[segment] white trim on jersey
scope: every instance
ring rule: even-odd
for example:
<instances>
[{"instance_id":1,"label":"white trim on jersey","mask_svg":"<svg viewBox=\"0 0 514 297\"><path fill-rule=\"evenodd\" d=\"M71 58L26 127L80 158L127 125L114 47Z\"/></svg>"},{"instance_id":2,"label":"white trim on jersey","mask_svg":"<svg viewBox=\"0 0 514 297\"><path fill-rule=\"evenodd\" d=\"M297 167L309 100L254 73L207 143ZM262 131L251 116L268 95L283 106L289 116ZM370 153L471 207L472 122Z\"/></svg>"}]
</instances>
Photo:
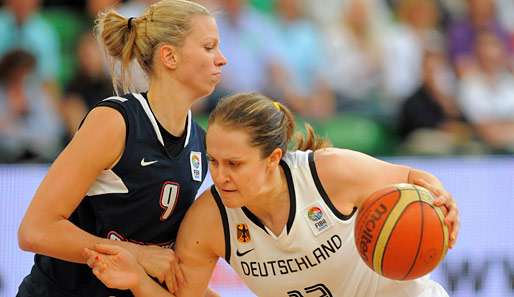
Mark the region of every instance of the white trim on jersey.
<instances>
[{"instance_id":1,"label":"white trim on jersey","mask_svg":"<svg viewBox=\"0 0 514 297\"><path fill-rule=\"evenodd\" d=\"M133 96L140 101L141 104L144 110L151 122L158 139L160 143L164 146L164 144L162 136L160 132L160 130L156 120L149 106L147 101L141 94L137 93L132 93ZM191 131L191 119L192 117L191 110L188 111L187 122L187 132L185 141L184 146L185 147L188 145Z\"/></svg>"},{"instance_id":2,"label":"white trim on jersey","mask_svg":"<svg viewBox=\"0 0 514 297\"><path fill-rule=\"evenodd\" d=\"M161 134L156 120L146 100L141 94L137 93L132 93L133 96L139 101L148 117L150 120L158 139L160 143L164 146L164 142Z\"/></svg>"},{"instance_id":3,"label":"white trim on jersey","mask_svg":"<svg viewBox=\"0 0 514 297\"><path fill-rule=\"evenodd\" d=\"M197 194L195 198L195 200L205 191L210 189L210 188L213 184L212 177L211 177L209 169L207 169L207 172L205 177L200 187L197 192Z\"/></svg>"},{"instance_id":4,"label":"white trim on jersey","mask_svg":"<svg viewBox=\"0 0 514 297\"><path fill-rule=\"evenodd\" d=\"M191 122L192 117L191 110L188 111L187 124L187 131L186 138L184 143L184 147L188 146L190 134L191 128Z\"/></svg>"},{"instance_id":5,"label":"white trim on jersey","mask_svg":"<svg viewBox=\"0 0 514 297\"><path fill-rule=\"evenodd\" d=\"M117 100L123 102L128 101L128 99L122 97L116 96L113 96L109 97L105 99L101 100L103 101L112 100Z\"/></svg>"},{"instance_id":6,"label":"white trim on jersey","mask_svg":"<svg viewBox=\"0 0 514 297\"><path fill-rule=\"evenodd\" d=\"M103 170L101 174L97 177L95 183L92 185L87 193L87 196L92 196L104 194L121 193L128 193L128 189L119 176L111 170Z\"/></svg>"}]
</instances>

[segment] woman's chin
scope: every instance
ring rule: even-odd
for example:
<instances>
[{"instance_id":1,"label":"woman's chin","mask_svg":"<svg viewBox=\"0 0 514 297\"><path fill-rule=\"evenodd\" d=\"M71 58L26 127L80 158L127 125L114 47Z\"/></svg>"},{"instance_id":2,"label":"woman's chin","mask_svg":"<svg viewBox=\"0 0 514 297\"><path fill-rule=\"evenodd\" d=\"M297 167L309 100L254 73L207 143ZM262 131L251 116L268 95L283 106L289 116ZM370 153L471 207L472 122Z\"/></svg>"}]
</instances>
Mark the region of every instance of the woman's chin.
<instances>
[{"instance_id":1,"label":"woman's chin","mask_svg":"<svg viewBox=\"0 0 514 297\"><path fill-rule=\"evenodd\" d=\"M239 192L237 191L227 191L221 190L220 193L224 206L228 208L239 208L243 206L244 206L238 198L239 196Z\"/></svg>"}]
</instances>

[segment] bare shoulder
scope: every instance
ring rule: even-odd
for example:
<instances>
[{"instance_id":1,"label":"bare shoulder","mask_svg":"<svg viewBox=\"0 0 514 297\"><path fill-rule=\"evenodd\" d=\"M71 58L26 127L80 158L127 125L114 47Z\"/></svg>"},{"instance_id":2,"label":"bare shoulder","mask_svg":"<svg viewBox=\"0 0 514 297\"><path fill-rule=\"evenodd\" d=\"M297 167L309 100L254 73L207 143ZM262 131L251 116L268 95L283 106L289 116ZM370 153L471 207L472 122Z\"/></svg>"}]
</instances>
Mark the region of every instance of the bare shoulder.
<instances>
[{"instance_id":1,"label":"bare shoulder","mask_svg":"<svg viewBox=\"0 0 514 297\"><path fill-rule=\"evenodd\" d=\"M76 135L87 134L90 136L103 137L109 137L116 136L116 138L124 140L125 139L126 125L125 121L121 113L113 108L109 107L100 106L95 108L87 115L81 128L77 131Z\"/></svg>"},{"instance_id":2,"label":"bare shoulder","mask_svg":"<svg viewBox=\"0 0 514 297\"><path fill-rule=\"evenodd\" d=\"M106 169L112 167L122 153L124 149L126 134L126 125L123 116L115 109L108 107L95 107L87 116L82 126L76 133L71 141L63 153L67 157L75 161L79 159L101 169Z\"/></svg>"},{"instance_id":3,"label":"bare shoulder","mask_svg":"<svg viewBox=\"0 0 514 297\"><path fill-rule=\"evenodd\" d=\"M349 150L330 147L318 150L314 152L314 161L317 173L321 183L326 193L338 210L345 214L350 213L355 205L355 188L357 179L355 179L356 173L353 164L355 158L362 158L361 154L357 152Z\"/></svg>"},{"instance_id":4,"label":"bare shoulder","mask_svg":"<svg viewBox=\"0 0 514 297\"><path fill-rule=\"evenodd\" d=\"M343 179L350 179L355 176L355 170L359 170L358 164L371 157L356 151L330 147L332 148L325 148L314 152L314 160L318 174L319 174L322 181L330 182L332 181L339 182Z\"/></svg>"},{"instance_id":5,"label":"bare shoulder","mask_svg":"<svg viewBox=\"0 0 514 297\"><path fill-rule=\"evenodd\" d=\"M205 252L216 254L214 255L219 256L224 255L224 238L223 227L220 213L218 207L210 190L206 190L193 204L188 210L184 219L181 224L177 241L177 245L184 247L190 247L195 244L195 248L205 249L210 250ZM193 244L191 234L195 234Z\"/></svg>"},{"instance_id":6,"label":"bare shoulder","mask_svg":"<svg viewBox=\"0 0 514 297\"><path fill-rule=\"evenodd\" d=\"M220 214L218 210L218 207L214 198L209 188L198 197L188 211L186 215L192 217L191 220L200 222L201 223L219 221L221 222ZM194 219L196 217L203 218L200 220Z\"/></svg>"},{"instance_id":7,"label":"bare shoulder","mask_svg":"<svg viewBox=\"0 0 514 297\"><path fill-rule=\"evenodd\" d=\"M178 237L176 243L176 254L180 260L180 266L186 280L184 285L180 286L176 296L204 296L208 284L219 258L224 255L224 236L220 213L213 197L210 191L205 191L193 204L188 211L180 227Z\"/></svg>"},{"instance_id":8,"label":"bare shoulder","mask_svg":"<svg viewBox=\"0 0 514 297\"><path fill-rule=\"evenodd\" d=\"M359 152L345 149L330 148L316 151L314 158L319 177L329 196L337 203L347 206L346 203L356 206L359 206L366 197L375 191L394 183L403 182L407 180L409 169L408 167L390 163Z\"/></svg>"},{"instance_id":9,"label":"bare shoulder","mask_svg":"<svg viewBox=\"0 0 514 297\"><path fill-rule=\"evenodd\" d=\"M315 151L315 159L316 163L320 162L325 163L351 162L352 160L359 159L365 159L369 158L374 159L370 156L360 152L347 149L338 148L332 147L328 147Z\"/></svg>"}]
</instances>

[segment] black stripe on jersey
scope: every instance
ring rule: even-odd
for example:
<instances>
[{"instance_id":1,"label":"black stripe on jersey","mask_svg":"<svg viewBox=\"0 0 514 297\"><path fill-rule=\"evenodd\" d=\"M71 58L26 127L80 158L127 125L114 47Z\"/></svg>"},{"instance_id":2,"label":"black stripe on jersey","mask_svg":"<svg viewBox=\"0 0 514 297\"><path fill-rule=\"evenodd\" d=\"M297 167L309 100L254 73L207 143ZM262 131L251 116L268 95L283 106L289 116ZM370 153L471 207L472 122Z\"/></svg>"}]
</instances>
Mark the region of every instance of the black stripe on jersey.
<instances>
[{"instance_id":1,"label":"black stripe on jersey","mask_svg":"<svg viewBox=\"0 0 514 297\"><path fill-rule=\"evenodd\" d=\"M329 207L332 212L341 220L347 220L351 218L357 210L355 206L352 211L349 215L343 214L335 207L325 191L319 178L314 160L314 152L309 152L308 157L309 166L311 171L311 174L317 189L324 201Z\"/></svg>"},{"instance_id":2,"label":"black stripe on jersey","mask_svg":"<svg viewBox=\"0 0 514 297\"><path fill-rule=\"evenodd\" d=\"M292 177L291 172L289 167L285 161L281 160L280 163L283 169L285 174L288 187L290 202L290 206L288 220L286 226L287 230L288 235L294 221L296 210L296 198L294 186ZM263 223L253 214L250 210L243 206L242 210L247 217L249 219L256 225L269 234Z\"/></svg>"},{"instance_id":3,"label":"black stripe on jersey","mask_svg":"<svg viewBox=\"0 0 514 297\"><path fill-rule=\"evenodd\" d=\"M243 212L247 217L252 222L263 230L268 234L269 234L264 225L251 211L244 206L241 208Z\"/></svg>"},{"instance_id":4,"label":"black stripe on jersey","mask_svg":"<svg viewBox=\"0 0 514 297\"><path fill-rule=\"evenodd\" d=\"M228 218L226 211L226 210L216 189L214 185L212 185L211 188L211 192L217 205L221 215L224 232L225 242L225 260L230 264L231 247L230 242L230 236Z\"/></svg>"},{"instance_id":5,"label":"black stripe on jersey","mask_svg":"<svg viewBox=\"0 0 514 297\"><path fill-rule=\"evenodd\" d=\"M287 223L287 233L289 234L290 231L295 218L296 210L296 196L291 171L289 167L285 161L281 160L280 163L281 164L285 174L288 186L290 201L290 206L289 215Z\"/></svg>"}]
</instances>

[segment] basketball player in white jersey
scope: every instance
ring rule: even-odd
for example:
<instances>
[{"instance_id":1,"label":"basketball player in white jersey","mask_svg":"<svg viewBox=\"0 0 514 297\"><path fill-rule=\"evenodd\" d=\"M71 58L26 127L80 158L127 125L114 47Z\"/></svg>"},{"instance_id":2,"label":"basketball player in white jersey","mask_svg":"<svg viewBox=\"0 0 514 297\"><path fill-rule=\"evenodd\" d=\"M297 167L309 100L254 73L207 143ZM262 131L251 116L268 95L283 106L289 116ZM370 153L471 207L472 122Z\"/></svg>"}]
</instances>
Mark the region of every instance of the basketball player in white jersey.
<instances>
[{"instance_id":1,"label":"basketball player in white jersey","mask_svg":"<svg viewBox=\"0 0 514 297\"><path fill-rule=\"evenodd\" d=\"M187 283L177 291L176 296L201 296L205 291L218 259L223 256L256 295L275 297L315 297L320 296L351 297L426 297L449 296L441 286L425 277L409 281L395 281L381 277L366 266L359 256L355 246L353 228L357 209L370 194L393 183L414 183L426 187L437 196L435 204L448 209L445 221L451 228L450 247L454 246L459 226L459 217L455 202L437 178L427 172L384 162L354 151L331 148L308 127L307 138L299 137L296 151L286 151L294 130L294 118L286 107L261 95L253 93L235 95L222 100L210 116L206 140L211 174L215 185L193 204L180 227L176 250ZM146 284L152 282L130 254L119 247L100 245L94 250L86 250L94 274L108 286L132 290L135 296L171 296L164 290L148 289Z\"/></svg>"}]
</instances>

